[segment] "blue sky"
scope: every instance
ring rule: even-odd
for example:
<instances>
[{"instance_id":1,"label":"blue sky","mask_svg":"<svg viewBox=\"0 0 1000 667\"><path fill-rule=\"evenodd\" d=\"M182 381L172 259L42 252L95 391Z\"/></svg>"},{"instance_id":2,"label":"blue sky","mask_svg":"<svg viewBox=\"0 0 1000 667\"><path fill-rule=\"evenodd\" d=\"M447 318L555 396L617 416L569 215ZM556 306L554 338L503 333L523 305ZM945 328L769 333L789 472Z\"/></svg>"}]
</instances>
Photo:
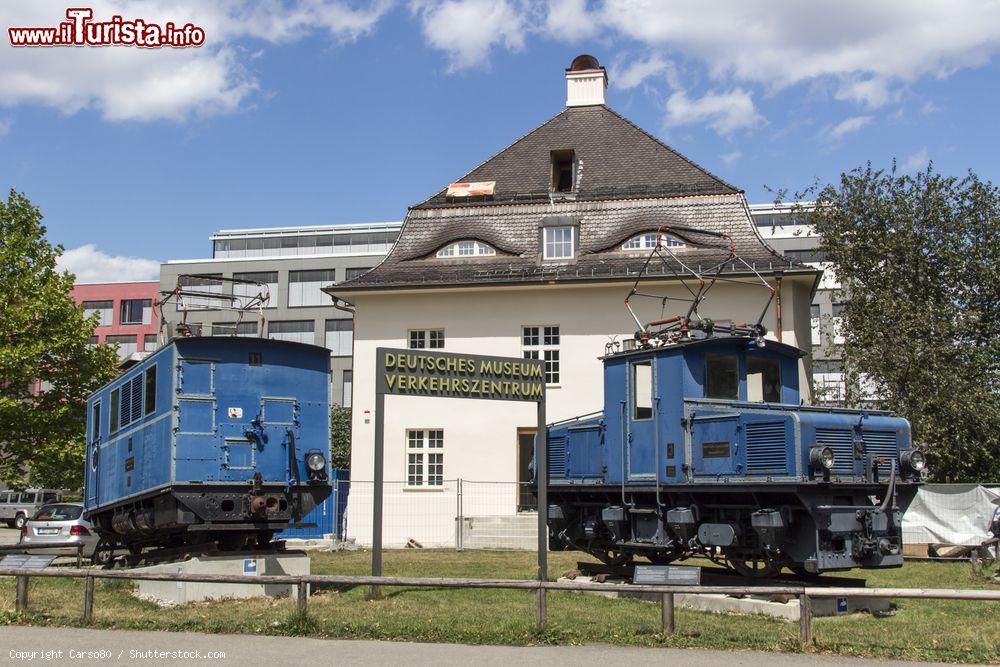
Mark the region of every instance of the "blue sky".
<instances>
[{"instance_id":1,"label":"blue sky","mask_svg":"<svg viewBox=\"0 0 1000 667\"><path fill-rule=\"evenodd\" d=\"M51 239L73 250L68 265L88 280L155 277L155 261L208 256L208 236L218 228L399 220L415 204L563 108L565 101L563 70L578 52L595 54L610 71L609 105L703 166L746 191L751 203L773 199L765 187L797 189L868 161L913 170L931 160L944 173L960 174L969 169L998 181L998 67L994 53L1000 46L1000 10L996 3L952 2L752 2L680 3L645 0L556 0L424 0L364 3L306 0L261 4L227 0L206 7L181 0L146 2L102 0L91 4L98 19L112 15L203 24L207 45L198 49L75 48L15 49L0 38L0 184L23 191L43 210ZM3 27L56 25L66 4L16 0L0 5Z\"/></svg>"}]
</instances>

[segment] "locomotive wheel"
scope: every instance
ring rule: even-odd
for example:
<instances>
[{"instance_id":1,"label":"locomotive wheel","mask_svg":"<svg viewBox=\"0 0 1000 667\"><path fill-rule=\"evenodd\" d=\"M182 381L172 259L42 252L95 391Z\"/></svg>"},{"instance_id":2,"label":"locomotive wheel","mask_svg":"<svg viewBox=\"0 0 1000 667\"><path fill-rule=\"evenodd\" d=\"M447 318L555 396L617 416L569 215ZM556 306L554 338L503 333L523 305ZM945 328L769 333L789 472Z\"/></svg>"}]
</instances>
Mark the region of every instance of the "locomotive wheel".
<instances>
[{"instance_id":1,"label":"locomotive wheel","mask_svg":"<svg viewBox=\"0 0 1000 667\"><path fill-rule=\"evenodd\" d=\"M114 545L101 537L91 557L92 564L101 566L105 569L112 569L114 562Z\"/></svg>"},{"instance_id":2,"label":"locomotive wheel","mask_svg":"<svg viewBox=\"0 0 1000 667\"><path fill-rule=\"evenodd\" d=\"M593 554L606 565L613 566L623 565L631 560L632 556L631 552L621 551L598 551Z\"/></svg>"},{"instance_id":3,"label":"locomotive wheel","mask_svg":"<svg viewBox=\"0 0 1000 667\"><path fill-rule=\"evenodd\" d=\"M242 533L231 533L220 535L217 541L219 550L224 551L235 551L240 549L245 545L246 539L246 535Z\"/></svg>"},{"instance_id":4,"label":"locomotive wheel","mask_svg":"<svg viewBox=\"0 0 1000 667\"><path fill-rule=\"evenodd\" d=\"M780 571L780 567L770 561L759 559L727 558L727 562L730 567L743 577L756 579L773 577Z\"/></svg>"},{"instance_id":5,"label":"locomotive wheel","mask_svg":"<svg viewBox=\"0 0 1000 667\"><path fill-rule=\"evenodd\" d=\"M267 548L270 544L273 538L274 532L272 531L259 531L256 536L256 541L257 547L262 549Z\"/></svg>"}]
</instances>

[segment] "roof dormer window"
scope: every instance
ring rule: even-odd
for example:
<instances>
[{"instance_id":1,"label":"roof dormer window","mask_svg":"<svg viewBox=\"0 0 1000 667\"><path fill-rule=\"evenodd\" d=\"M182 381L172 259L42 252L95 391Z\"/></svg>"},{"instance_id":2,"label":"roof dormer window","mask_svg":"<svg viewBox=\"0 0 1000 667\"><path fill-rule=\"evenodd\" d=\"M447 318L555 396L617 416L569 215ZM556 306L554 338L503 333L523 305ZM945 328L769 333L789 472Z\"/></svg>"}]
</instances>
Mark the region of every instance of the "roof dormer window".
<instances>
[{"instance_id":1,"label":"roof dormer window","mask_svg":"<svg viewBox=\"0 0 1000 667\"><path fill-rule=\"evenodd\" d=\"M544 228L544 236L543 243L544 247L543 260L550 260L573 259L575 252L574 228L571 226L554 226Z\"/></svg>"},{"instance_id":2,"label":"roof dormer window","mask_svg":"<svg viewBox=\"0 0 1000 667\"><path fill-rule=\"evenodd\" d=\"M435 255L440 258L460 257L493 256L497 254L494 248L484 243L473 240L463 240L442 247Z\"/></svg>"},{"instance_id":3,"label":"roof dormer window","mask_svg":"<svg viewBox=\"0 0 1000 667\"><path fill-rule=\"evenodd\" d=\"M571 193L575 190L576 180L576 167L577 163L574 152L571 148L567 150L556 150L551 152L552 178L551 190L555 193Z\"/></svg>"},{"instance_id":4,"label":"roof dormer window","mask_svg":"<svg viewBox=\"0 0 1000 667\"><path fill-rule=\"evenodd\" d=\"M669 235L656 232L651 232L638 235L631 238L622 245L622 250L640 250L653 249L657 247L658 237L660 245L670 248L678 248L685 247L685 243Z\"/></svg>"}]
</instances>

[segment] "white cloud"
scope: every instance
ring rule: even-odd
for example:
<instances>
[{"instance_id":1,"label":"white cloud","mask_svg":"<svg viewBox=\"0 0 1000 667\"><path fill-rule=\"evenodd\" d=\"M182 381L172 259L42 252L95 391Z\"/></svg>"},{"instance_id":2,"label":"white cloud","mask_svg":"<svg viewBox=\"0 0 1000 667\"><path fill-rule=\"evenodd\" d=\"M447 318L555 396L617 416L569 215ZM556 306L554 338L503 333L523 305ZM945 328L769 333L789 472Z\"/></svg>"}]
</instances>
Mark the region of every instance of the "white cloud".
<instances>
[{"instance_id":1,"label":"white cloud","mask_svg":"<svg viewBox=\"0 0 1000 667\"><path fill-rule=\"evenodd\" d=\"M884 78L874 77L866 79L853 78L842 81L834 95L836 99L854 102L870 108L879 108L891 101L898 99L898 92L890 90L888 82Z\"/></svg>"},{"instance_id":2,"label":"white cloud","mask_svg":"<svg viewBox=\"0 0 1000 667\"><path fill-rule=\"evenodd\" d=\"M452 71L483 64L493 47L502 47L516 51L523 48L526 28L526 19L522 9L505 0L431 0L414 2L413 7L420 17L425 38L432 47L443 51L448 55Z\"/></svg>"},{"instance_id":3,"label":"white cloud","mask_svg":"<svg viewBox=\"0 0 1000 667\"><path fill-rule=\"evenodd\" d=\"M545 22L545 27L550 35L557 35L571 41L576 41L593 37L599 30L601 25L599 17L588 12L586 0L549 0Z\"/></svg>"},{"instance_id":4,"label":"white cloud","mask_svg":"<svg viewBox=\"0 0 1000 667\"><path fill-rule=\"evenodd\" d=\"M873 120L873 116L854 116L845 119L834 125L825 128L822 134L826 137L834 141L838 141L848 134L852 134L857 132L867 125Z\"/></svg>"},{"instance_id":5,"label":"white cloud","mask_svg":"<svg viewBox=\"0 0 1000 667\"><path fill-rule=\"evenodd\" d=\"M930 159L927 147L925 146L915 153L909 156L904 162L902 166L905 171L920 171L926 168Z\"/></svg>"},{"instance_id":6,"label":"white cloud","mask_svg":"<svg viewBox=\"0 0 1000 667\"><path fill-rule=\"evenodd\" d=\"M158 279L160 263L154 260L121 256L111 256L97 249L96 244L88 244L67 250L57 260L58 269L68 270L76 276L76 282L108 282L154 280Z\"/></svg>"},{"instance_id":7,"label":"white cloud","mask_svg":"<svg viewBox=\"0 0 1000 667\"><path fill-rule=\"evenodd\" d=\"M254 75L243 67L244 44L248 39L279 44L321 31L336 41L349 41L369 32L387 8L384 0L356 9L338 0L296 0L259 6L247 0L226 0L216 3L200 3L189 0L156 0L150 3L133 0L94 0L86 5L93 8L95 21L108 19L113 15L159 23L194 24L205 29L206 41L202 47L146 49L125 46L89 47L13 48L6 39L0 40L0 106L35 104L51 107L69 115L88 108L98 111L105 119L147 121L163 119L178 121L194 116L233 112L244 106L261 86ZM49 27L65 20L65 6L26 0L13 0L0 4L0 22L6 27Z\"/></svg>"},{"instance_id":8,"label":"white cloud","mask_svg":"<svg viewBox=\"0 0 1000 667\"><path fill-rule=\"evenodd\" d=\"M731 166L741 158L743 154L740 150L734 150L734 151L721 155L720 157L727 166Z\"/></svg>"},{"instance_id":9,"label":"white cloud","mask_svg":"<svg viewBox=\"0 0 1000 667\"><path fill-rule=\"evenodd\" d=\"M758 114L751 96L746 90L735 89L724 93L710 92L698 99L690 99L685 91L677 91L667 99L665 124L669 127L697 123L705 123L720 134L727 135L739 129L750 129L766 121Z\"/></svg>"},{"instance_id":10,"label":"white cloud","mask_svg":"<svg viewBox=\"0 0 1000 667\"><path fill-rule=\"evenodd\" d=\"M827 0L823 2L723 0L705 3L653 0L604 0L601 14L605 22L619 33L666 52L676 52L705 63L715 78L728 78L778 88L824 76L845 77L862 82L854 94L868 101L878 99L877 86L893 81L912 81L924 75L943 76L959 68L982 65L1000 48L1000 4L965 0L927 0L916 4L908 0Z\"/></svg>"},{"instance_id":11,"label":"white cloud","mask_svg":"<svg viewBox=\"0 0 1000 667\"><path fill-rule=\"evenodd\" d=\"M624 66L615 67L609 75L609 82L615 87L627 90L638 86L648 79L662 75L671 87L677 86L676 72L672 62L658 55L653 55L647 58L631 62Z\"/></svg>"}]
</instances>

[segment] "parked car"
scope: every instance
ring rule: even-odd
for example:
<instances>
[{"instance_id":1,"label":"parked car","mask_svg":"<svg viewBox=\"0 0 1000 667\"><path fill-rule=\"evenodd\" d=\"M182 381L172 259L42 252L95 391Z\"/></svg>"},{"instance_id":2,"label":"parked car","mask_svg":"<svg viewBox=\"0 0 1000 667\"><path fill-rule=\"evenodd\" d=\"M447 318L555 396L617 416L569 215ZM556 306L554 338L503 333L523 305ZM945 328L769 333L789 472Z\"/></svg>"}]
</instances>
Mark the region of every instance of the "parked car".
<instances>
[{"instance_id":1,"label":"parked car","mask_svg":"<svg viewBox=\"0 0 1000 667\"><path fill-rule=\"evenodd\" d=\"M99 539L88 521L83 518L83 505L79 503L68 503L53 503L42 506L24 525L21 530L20 543L36 546L42 546L46 543L84 543L83 556L93 558ZM67 548L44 551L32 551L32 553L70 553Z\"/></svg>"},{"instance_id":2,"label":"parked car","mask_svg":"<svg viewBox=\"0 0 1000 667\"><path fill-rule=\"evenodd\" d=\"M24 491L0 491L0 520L10 527L21 529L29 518L35 515L44 504L62 501L62 491L50 489L28 489Z\"/></svg>"}]
</instances>

